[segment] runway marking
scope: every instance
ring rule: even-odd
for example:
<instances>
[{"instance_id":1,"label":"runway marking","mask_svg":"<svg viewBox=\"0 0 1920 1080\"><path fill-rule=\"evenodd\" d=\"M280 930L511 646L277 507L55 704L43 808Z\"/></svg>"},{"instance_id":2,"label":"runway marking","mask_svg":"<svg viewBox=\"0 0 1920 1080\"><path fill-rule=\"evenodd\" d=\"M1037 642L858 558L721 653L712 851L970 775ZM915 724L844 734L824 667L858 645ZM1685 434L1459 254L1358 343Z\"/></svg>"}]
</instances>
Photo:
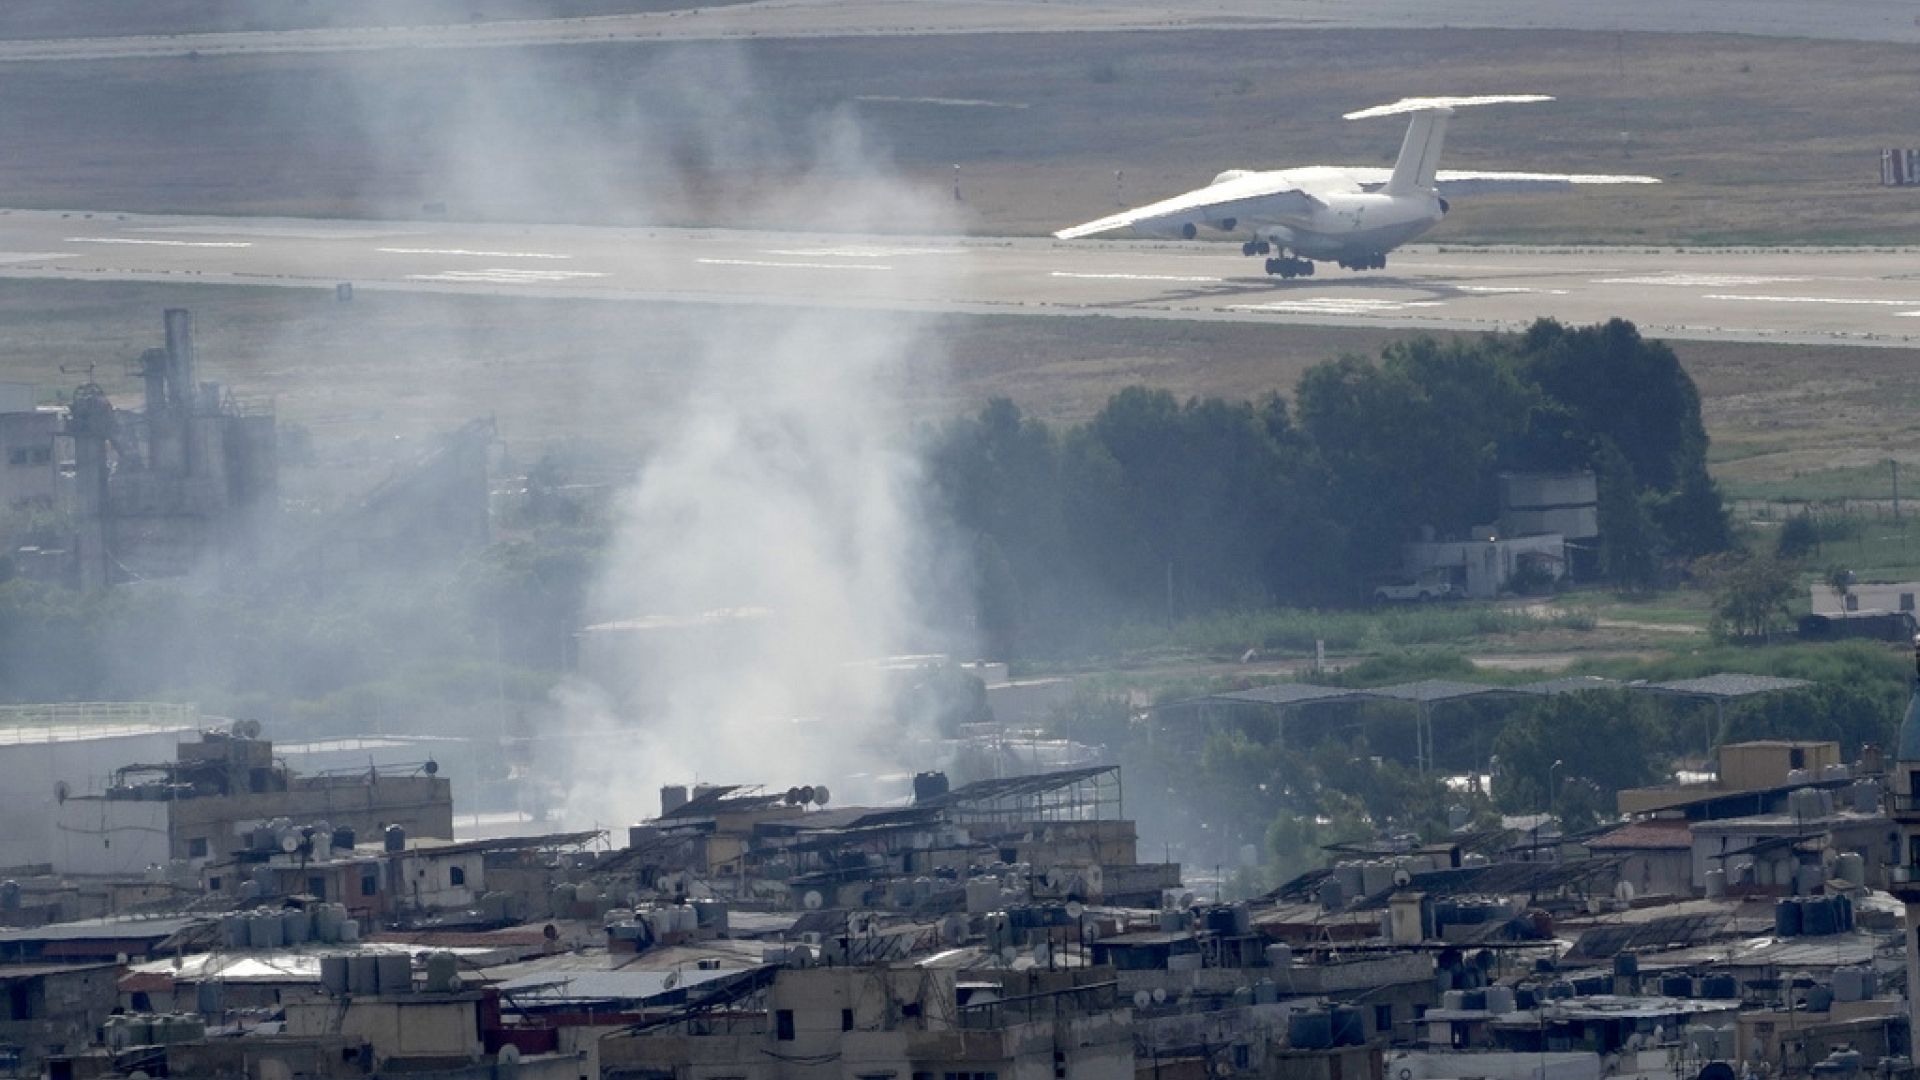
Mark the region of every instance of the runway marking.
<instances>
[{"instance_id":1,"label":"runway marking","mask_svg":"<svg viewBox=\"0 0 1920 1080\"><path fill-rule=\"evenodd\" d=\"M893 269L891 265L871 264L846 264L738 259L699 258L695 262L706 265L833 270L888 271Z\"/></svg>"},{"instance_id":2,"label":"runway marking","mask_svg":"<svg viewBox=\"0 0 1920 1080\"><path fill-rule=\"evenodd\" d=\"M1220 277L1115 273L1092 273L1053 271L1050 276L1057 278L1088 280L1118 280L1152 282L1187 283L1219 283L1225 280Z\"/></svg>"},{"instance_id":3,"label":"runway marking","mask_svg":"<svg viewBox=\"0 0 1920 1080\"><path fill-rule=\"evenodd\" d=\"M1570 290L1562 289L1545 289L1517 286L1496 286L1454 285L1453 288L1457 291L1480 294L1498 295L1521 294L1568 295Z\"/></svg>"},{"instance_id":4,"label":"runway marking","mask_svg":"<svg viewBox=\"0 0 1920 1080\"><path fill-rule=\"evenodd\" d=\"M859 95L854 99L863 103L927 105L954 107L986 108L1022 110L1029 108L1027 103L1003 102L975 99L929 97L912 97L885 95Z\"/></svg>"},{"instance_id":5,"label":"runway marking","mask_svg":"<svg viewBox=\"0 0 1920 1080\"><path fill-rule=\"evenodd\" d=\"M1684 287L1729 287L1774 284L1798 283L1810 280L1806 277L1692 273L1675 271L1661 274L1602 279L1596 280L1593 284L1650 285Z\"/></svg>"},{"instance_id":6,"label":"runway marking","mask_svg":"<svg viewBox=\"0 0 1920 1080\"><path fill-rule=\"evenodd\" d=\"M1235 310L1292 314L1329 315L1354 315L1381 314L1412 308L1424 308L1444 306L1443 301L1395 301L1372 298L1346 298L1326 297L1243 305L1229 305L1227 310Z\"/></svg>"},{"instance_id":7,"label":"runway marking","mask_svg":"<svg viewBox=\"0 0 1920 1080\"><path fill-rule=\"evenodd\" d=\"M880 246L840 246L804 249L773 249L766 251L768 255L803 258L883 258L924 255L950 255L965 254L965 249L957 248L884 247Z\"/></svg>"},{"instance_id":8,"label":"runway marking","mask_svg":"<svg viewBox=\"0 0 1920 1080\"><path fill-rule=\"evenodd\" d=\"M574 257L567 254L532 252L513 252L455 249L410 248L394 247L381 247L376 249L379 253L414 255L425 255L467 257L569 260Z\"/></svg>"},{"instance_id":9,"label":"runway marking","mask_svg":"<svg viewBox=\"0 0 1920 1080\"><path fill-rule=\"evenodd\" d=\"M1807 304L1827 304L1842 305L1912 307L1920 301L1908 299L1883 299L1801 296L1778 296L1727 294L1708 294L1703 298L1713 300Z\"/></svg>"},{"instance_id":10,"label":"runway marking","mask_svg":"<svg viewBox=\"0 0 1920 1080\"><path fill-rule=\"evenodd\" d=\"M0 252L0 264L23 263L78 257L75 253L47 252Z\"/></svg>"},{"instance_id":11,"label":"runway marking","mask_svg":"<svg viewBox=\"0 0 1920 1080\"><path fill-rule=\"evenodd\" d=\"M438 282L515 284L557 283L574 280L606 277L606 273L577 271L537 270L517 268L494 268L483 270L449 270L434 274L407 274L407 280Z\"/></svg>"},{"instance_id":12,"label":"runway marking","mask_svg":"<svg viewBox=\"0 0 1920 1080\"><path fill-rule=\"evenodd\" d=\"M192 241L118 237L68 237L62 242L71 243L116 244L127 245L233 249L253 247L252 242L236 241L219 242L213 241Z\"/></svg>"}]
</instances>

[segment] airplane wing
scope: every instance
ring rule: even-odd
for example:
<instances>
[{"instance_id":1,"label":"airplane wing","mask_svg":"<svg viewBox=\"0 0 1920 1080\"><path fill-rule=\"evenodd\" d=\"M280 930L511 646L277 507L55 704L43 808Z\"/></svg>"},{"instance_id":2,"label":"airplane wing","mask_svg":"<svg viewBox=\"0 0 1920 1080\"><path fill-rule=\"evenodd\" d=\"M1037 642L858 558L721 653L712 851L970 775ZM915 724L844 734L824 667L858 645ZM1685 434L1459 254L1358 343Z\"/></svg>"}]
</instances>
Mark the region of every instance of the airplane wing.
<instances>
[{"instance_id":1,"label":"airplane wing","mask_svg":"<svg viewBox=\"0 0 1920 1080\"><path fill-rule=\"evenodd\" d=\"M1055 232L1056 239L1075 239L1126 228L1163 222L1168 224L1221 222L1230 218L1266 222L1277 217L1305 214L1322 202L1299 188L1297 182L1272 173L1249 173L1160 201Z\"/></svg>"},{"instance_id":2,"label":"airplane wing","mask_svg":"<svg viewBox=\"0 0 1920 1080\"><path fill-rule=\"evenodd\" d=\"M1641 175L1576 174L1497 171L1439 170L1434 184L1442 194L1467 194L1532 193L1569 190L1576 186L1599 185L1646 185L1662 183L1659 178ZM1370 189L1386 184L1392 171L1386 168L1357 167L1346 170L1362 186Z\"/></svg>"}]
</instances>

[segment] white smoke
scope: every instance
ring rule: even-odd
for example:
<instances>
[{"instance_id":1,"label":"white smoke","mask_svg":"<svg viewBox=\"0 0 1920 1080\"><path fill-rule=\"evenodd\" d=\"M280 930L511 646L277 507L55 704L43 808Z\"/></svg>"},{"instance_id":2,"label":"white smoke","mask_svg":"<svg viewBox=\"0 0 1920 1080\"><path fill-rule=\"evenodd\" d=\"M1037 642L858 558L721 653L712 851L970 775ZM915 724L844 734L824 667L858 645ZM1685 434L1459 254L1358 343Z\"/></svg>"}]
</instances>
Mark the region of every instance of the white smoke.
<instances>
[{"instance_id":1,"label":"white smoke","mask_svg":"<svg viewBox=\"0 0 1920 1080\"><path fill-rule=\"evenodd\" d=\"M871 661L946 640L941 631L961 623L937 554L943 547L918 502L922 484L901 389L938 376L941 350L918 319L868 308L905 282L938 279L949 256L931 242L862 240L858 234L887 230L932 235L948 230L941 205L891 181L850 120L837 116L819 125L817 158L786 184L784 212L804 205L833 235L794 238L764 261L814 266L743 268L741 272L839 274L846 288L835 307L767 309L740 325L720 311L682 362L694 372L690 391L672 403L635 402L635 407L670 409L657 446L622 505L617 536L595 595L596 613L608 619L655 618L653 632L618 635L594 665L625 687L617 703L602 687L570 686L559 697L576 749L568 809L570 820L615 823L654 815L661 784L706 780L773 785L828 783L847 794L846 778L908 767L887 681ZM821 259L860 263L855 269L820 269Z\"/></svg>"}]
</instances>

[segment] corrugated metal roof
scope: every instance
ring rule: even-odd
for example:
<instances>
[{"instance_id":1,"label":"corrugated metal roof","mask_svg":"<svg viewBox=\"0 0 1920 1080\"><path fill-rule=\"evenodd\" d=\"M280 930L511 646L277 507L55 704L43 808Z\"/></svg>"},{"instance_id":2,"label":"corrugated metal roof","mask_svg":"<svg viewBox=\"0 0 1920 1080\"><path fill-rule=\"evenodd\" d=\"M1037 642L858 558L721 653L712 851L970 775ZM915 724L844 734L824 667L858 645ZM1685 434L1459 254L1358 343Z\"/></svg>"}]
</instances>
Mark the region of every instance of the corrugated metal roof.
<instances>
[{"instance_id":1,"label":"corrugated metal roof","mask_svg":"<svg viewBox=\"0 0 1920 1080\"><path fill-rule=\"evenodd\" d=\"M1406 683L1367 689L1359 692L1367 696L1431 704L1439 702L1481 696L1501 696L1516 693L1512 688L1439 679L1429 679Z\"/></svg>"},{"instance_id":2,"label":"corrugated metal roof","mask_svg":"<svg viewBox=\"0 0 1920 1080\"><path fill-rule=\"evenodd\" d=\"M1638 688L1651 691L1719 699L1730 699L1800 688L1812 685L1809 680L1758 675L1723 673L1703 677L1647 684Z\"/></svg>"},{"instance_id":3,"label":"corrugated metal roof","mask_svg":"<svg viewBox=\"0 0 1920 1080\"><path fill-rule=\"evenodd\" d=\"M1625 688L1626 684L1621 681L1593 675L1565 677L1519 685L1511 688L1518 692L1546 696L1551 696L1595 690L1613 690Z\"/></svg>"},{"instance_id":4,"label":"corrugated metal roof","mask_svg":"<svg viewBox=\"0 0 1920 1080\"><path fill-rule=\"evenodd\" d=\"M639 1002L738 974L750 968L727 968L708 970L688 967L680 970L633 969L529 974L497 985L500 992L521 1005L544 1005L593 1002Z\"/></svg>"},{"instance_id":5,"label":"corrugated metal roof","mask_svg":"<svg viewBox=\"0 0 1920 1080\"><path fill-rule=\"evenodd\" d=\"M1349 699L1359 696L1357 692L1350 689L1291 683L1282 683L1263 687L1212 695L1197 700L1221 701L1276 706L1301 705Z\"/></svg>"},{"instance_id":6,"label":"corrugated metal roof","mask_svg":"<svg viewBox=\"0 0 1920 1080\"><path fill-rule=\"evenodd\" d=\"M1643 850L1656 849L1667 850L1671 849L1686 850L1692 847L1690 823L1683 819L1653 819L1628 824L1587 841L1585 847L1600 850L1628 849Z\"/></svg>"}]
</instances>

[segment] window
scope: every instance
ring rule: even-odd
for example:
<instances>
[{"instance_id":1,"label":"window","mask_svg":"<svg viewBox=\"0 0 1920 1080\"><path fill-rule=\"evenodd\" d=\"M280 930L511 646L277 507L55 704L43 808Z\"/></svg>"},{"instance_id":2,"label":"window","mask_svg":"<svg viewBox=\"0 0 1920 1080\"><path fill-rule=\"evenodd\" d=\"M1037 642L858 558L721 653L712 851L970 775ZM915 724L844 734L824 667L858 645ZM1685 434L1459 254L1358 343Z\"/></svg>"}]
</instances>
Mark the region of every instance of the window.
<instances>
[{"instance_id":1,"label":"window","mask_svg":"<svg viewBox=\"0 0 1920 1080\"><path fill-rule=\"evenodd\" d=\"M1857 595L1849 593L1845 596L1845 602L1844 606L1846 611L1855 611L1859 610L1859 599Z\"/></svg>"},{"instance_id":2,"label":"window","mask_svg":"<svg viewBox=\"0 0 1920 1080\"><path fill-rule=\"evenodd\" d=\"M1915 603L1915 594L1911 592L1904 592L1899 595L1899 611L1912 612L1916 610Z\"/></svg>"},{"instance_id":3,"label":"window","mask_svg":"<svg viewBox=\"0 0 1920 1080\"><path fill-rule=\"evenodd\" d=\"M221 891L222 885L222 878L219 876L209 876L207 883L207 889L212 892L217 892Z\"/></svg>"},{"instance_id":4,"label":"window","mask_svg":"<svg viewBox=\"0 0 1920 1080\"><path fill-rule=\"evenodd\" d=\"M791 1009L780 1009L775 1012L776 1028L776 1039L780 1041L793 1041L795 1037L794 1015Z\"/></svg>"},{"instance_id":5,"label":"window","mask_svg":"<svg viewBox=\"0 0 1920 1080\"><path fill-rule=\"evenodd\" d=\"M15 466L24 465L28 464L29 458L29 451L25 448L20 448L16 447L9 450L8 463Z\"/></svg>"},{"instance_id":6,"label":"window","mask_svg":"<svg viewBox=\"0 0 1920 1080\"><path fill-rule=\"evenodd\" d=\"M1374 1005L1374 1023L1377 1032L1385 1034L1391 1032L1393 1027L1393 1008L1391 1003Z\"/></svg>"},{"instance_id":7,"label":"window","mask_svg":"<svg viewBox=\"0 0 1920 1080\"><path fill-rule=\"evenodd\" d=\"M51 463L51 450L47 448L34 448L31 453L31 462L36 465L44 465Z\"/></svg>"},{"instance_id":8,"label":"window","mask_svg":"<svg viewBox=\"0 0 1920 1080\"><path fill-rule=\"evenodd\" d=\"M209 847L208 839L203 837L189 838L188 845L188 854L190 858L203 858L208 855Z\"/></svg>"},{"instance_id":9,"label":"window","mask_svg":"<svg viewBox=\"0 0 1920 1080\"><path fill-rule=\"evenodd\" d=\"M854 1020L854 1014L852 1009L843 1008L841 1011L841 1030L844 1032L853 1030ZM890 1077L892 1074L886 1074Z\"/></svg>"},{"instance_id":10,"label":"window","mask_svg":"<svg viewBox=\"0 0 1920 1080\"><path fill-rule=\"evenodd\" d=\"M373 875L366 875L361 878L360 889L362 896L375 896L378 892L378 878Z\"/></svg>"},{"instance_id":11,"label":"window","mask_svg":"<svg viewBox=\"0 0 1920 1080\"><path fill-rule=\"evenodd\" d=\"M1793 769L1801 769L1806 767L1806 754L1804 748L1792 748L1789 752L1789 766Z\"/></svg>"},{"instance_id":12,"label":"window","mask_svg":"<svg viewBox=\"0 0 1920 1080\"><path fill-rule=\"evenodd\" d=\"M450 885L455 887L464 886L466 882L465 868L458 866L449 867L449 881Z\"/></svg>"},{"instance_id":13,"label":"window","mask_svg":"<svg viewBox=\"0 0 1920 1080\"><path fill-rule=\"evenodd\" d=\"M318 899L325 900L327 895L326 886L326 880L324 876L315 875L308 878L307 885L307 893Z\"/></svg>"}]
</instances>

